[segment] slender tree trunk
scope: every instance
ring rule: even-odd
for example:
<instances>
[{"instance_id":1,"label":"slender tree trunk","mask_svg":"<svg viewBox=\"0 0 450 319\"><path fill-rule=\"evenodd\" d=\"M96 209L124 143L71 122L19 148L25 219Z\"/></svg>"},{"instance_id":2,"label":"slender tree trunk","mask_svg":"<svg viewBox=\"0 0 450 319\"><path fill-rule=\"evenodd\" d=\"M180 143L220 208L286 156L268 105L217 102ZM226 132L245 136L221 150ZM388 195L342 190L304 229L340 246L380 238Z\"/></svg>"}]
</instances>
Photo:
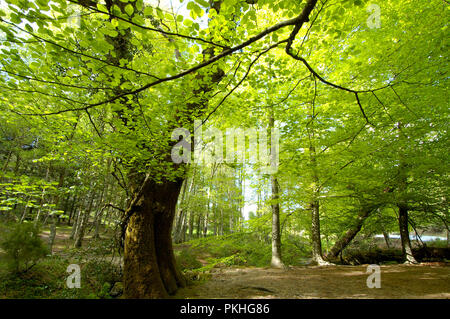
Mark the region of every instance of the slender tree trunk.
<instances>
[{"instance_id":1,"label":"slender tree trunk","mask_svg":"<svg viewBox=\"0 0 450 319\"><path fill-rule=\"evenodd\" d=\"M174 242L176 243L180 243L182 240L182 232L184 228L184 221L185 211L182 209L181 209L178 214L178 216L174 233Z\"/></svg>"},{"instance_id":2,"label":"slender tree trunk","mask_svg":"<svg viewBox=\"0 0 450 319\"><path fill-rule=\"evenodd\" d=\"M55 218L51 218L53 219L53 221L50 226L50 232L48 242L48 247L50 254L52 254L52 250L54 242L56 235L56 222Z\"/></svg>"},{"instance_id":3,"label":"slender tree trunk","mask_svg":"<svg viewBox=\"0 0 450 319\"><path fill-rule=\"evenodd\" d=\"M213 207L213 233L214 237L216 237L218 233L217 231L218 227L217 222L217 204L218 203L214 202Z\"/></svg>"},{"instance_id":4,"label":"slender tree trunk","mask_svg":"<svg viewBox=\"0 0 450 319\"><path fill-rule=\"evenodd\" d=\"M447 239L447 247L450 247L450 232L448 228L446 229Z\"/></svg>"},{"instance_id":5,"label":"slender tree trunk","mask_svg":"<svg viewBox=\"0 0 450 319\"><path fill-rule=\"evenodd\" d=\"M16 161L14 171L14 175L16 175L17 177L20 167L20 163L21 161L20 154L18 151L16 154Z\"/></svg>"},{"instance_id":6,"label":"slender tree trunk","mask_svg":"<svg viewBox=\"0 0 450 319\"><path fill-rule=\"evenodd\" d=\"M354 225L350 227L347 231L335 244L330 250L327 256L327 259L337 258L338 256L353 239L362 228L364 222L370 214L375 208L373 207L363 207L359 212L356 221Z\"/></svg>"},{"instance_id":7,"label":"slender tree trunk","mask_svg":"<svg viewBox=\"0 0 450 319\"><path fill-rule=\"evenodd\" d=\"M74 247L79 248L82 246L82 241L84 237L85 230L88 218L89 218L89 211L87 210L82 213L80 212L79 218L78 216L79 221L77 226L78 226L75 234L75 238Z\"/></svg>"},{"instance_id":8,"label":"slender tree trunk","mask_svg":"<svg viewBox=\"0 0 450 319\"><path fill-rule=\"evenodd\" d=\"M74 196L70 210L69 217L67 223L70 227L70 223L72 219L72 218L76 217L76 209L75 205L77 201L78 194L76 193L75 192Z\"/></svg>"},{"instance_id":9,"label":"slender tree trunk","mask_svg":"<svg viewBox=\"0 0 450 319\"><path fill-rule=\"evenodd\" d=\"M71 234L69 238L73 240L76 236L79 226L81 219L81 208L78 212L77 214L75 210L75 219L73 223L72 228Z\"/></svg>"},{"instance_id":10,"label":"slender tree trunk","mask_svg":"<svg viewBox=\"0 0 450 319\"><path fill-rule=\"evenodd\" d=\"M203 233L203 237L206 237L207 236L208 228L208 217L209 213L208 215L209 209L209 202L208 204L208 208L206 212L204 220Z\"/></svg>"},{"instance_id":11,"label":"slender tree trunk","mask_svg":"<svg viewBox=\"0 0 450 319\"><path fill-rule=\"evenodd\" d=\"M25 219L27 212L28 205L26 203L22 214L22 215L20 219L20 223L22 223ZM26 202L28 202L29 198L28 199L27 197Z\"/></svg>"},{"instance_id":12,"label":"slender tree trunk","mask_svg":"<svg viewBox=\"0 0 450 319\"><path fill-rule=\"evenodd\" d=\"M403 255L406 260L405 263L417 263L417 262L412 253L412 250L409 236L408 219L408 210L406 206L400 205L399 206L399 216L398 216L400 235L401 239L402 249Z\"/></svg>"},{"instance_id":13,"label":"slender tree trunk","mask_svg":"<svg viewBox=\"0 0 450 319\"><path fill-rule=\"evenodd\" d=\"M386 245L388 249L391 247L389 235L384 229L383 231L383 236L385 240Z\"/></svg>"},{"instance_id":14,"label":"slender tree trunk","mask_svg":"<svg viewBox=\"0 0 450 319\"><path fill-rule=\"evenodd\" d=\"M2 170L4 171L2 172L6 172L11 158L13 152L11 150L10 152L9 150L8 155Z\"/></svg>"},{"instance_id":15,"label":"slender tree trunk","mask_svg":"<svg viewBox=\"0 0 450 319\"><path fill-rule=\"evenodd\" d=\"M279 193L279 187L277 178L273 175L271 175L272 193L272 251L271 266L277 268L283 268L285 267L282 261L281 256L281 247L280 224L280 216Z\"/></svg>"},{"instance_id":16,"label":"slender tree trunk","mask_svg":"<svg viewBox=\"0 0 450 319\"><path fill-rule=\"evenodd\" d=\"M185 242L186 240L187 223L188 222L187 219L187 213L185 213L184 216L184 218L182 230L181 242Z\"/></svg>"},{"instance_id":17,"label":"slender tree trunk","mask_svg":"<svg viewBox=\"0 0 450 319\"><path fill-rule=\"evenodd\" d=\"M184 220L185 210L183 206L185 201L187 185L188 183L188 179L186 179L183 183L182 189L182 193L180 201L178 207L178 212L174 229L174 242L176 243L180 243L181 241L182 234L181 233L184 225L183 224Z\"/></svg>"},{"instance_id":18,"label":"slender tree trunk","mask_svg":"<svg viewBox=\"0 0 450 319\"><path fill-rule=\"evenodd\" d=\"M271 266L277 268L283 268L285 267L282 261L281 256L281 244L280 221L280 214L279 191L279 184L274 172L270 175L271 189L271 196L272 224L271 241L272 247ZM273 154L274 148L272 144L272 129L274 129L275 125L273 106L270 108L270 112L268 122L268 134L267 134L271 151L270 153L271 157ZM268 165L271 165L271 161L269 161ZM271 66L269 63L269 69Z\"/></svg>"},{"instance_id":19,"label":"slender tree trunk","mask_svg":"<svg viewBox=\"0 0 450 319\"><path fill-rule=\"evenodd\" d=\"M315 199L311 204L311 215L312 219L311 228L312 250L312 257L313 261L319 265L323 265L328 264L323 258L322 251L321 239L320 224L320 214L319 208L320 210L319 201Z\"/></svg>"},{"instance_id":20,"label":"slender tree trunk","mask_svg":"<svg viewBox=\"0 0 450 319\"><path fill-rule=\"evenodd\" d=\"M95 193L93 192L90 199L89 204L87 209L83 215L80 222L78 232L77 230L76 239L74 245L74 247L79 248L81 247L85 232L89 219L93 204L95 196Z\"/></svg>"},{"instance_id":21,"label":"slender tree trunk","mask_svg":"<svg viewBox=\"0 0 450 319\"><path fill-rule=\"evenodd\" d=\"M220 235L223 236L224 234L224 221L223 214L223 210L221 207L220 212L220 230L219 228L220 232Z\"/></svg>"},{"instance_id":22,"label":"slender tree trunk","mask_svg":"<svg viewBox=\"0 0 450 319\"><path fill-rule=\"evenodd\" d=\"M101 222L103 217L103 213L105 209L105 207L102 207L98 213L96 215L95 224L95 228L93 238L97 239L100 238L100 230Z\"/></svg>"},{"instance_id":23,"label":"slender tree trunk","mask_svg":"<svg viewBox=\"0 0 450 319\"><path fill-rule=\"evenodd\" d=\"M196 227L196 238L200 238L201 234L201 223L203 216L200 212L198 215Z\"/></svg>"},{"instance_id":24,"label":"slender tree trunk","mask_svg":"<svg viewBox=\"0 0 450 319\"><path fill-rule=\"evenodd\" d=\"M315 100L314 98L311 105L311 122L307 129L308 130L310 161L312 169L312 175L314 187L311 197L310 205L311 215L311 230L312 252L312 258L313 262L319 265L325 265L330 264L323 259L321 240L320 221L320 204L318 198L320 194L319 177L317 170L317 161L315 133L314 123L316 119Z\"/></svg>"}]
</instances>

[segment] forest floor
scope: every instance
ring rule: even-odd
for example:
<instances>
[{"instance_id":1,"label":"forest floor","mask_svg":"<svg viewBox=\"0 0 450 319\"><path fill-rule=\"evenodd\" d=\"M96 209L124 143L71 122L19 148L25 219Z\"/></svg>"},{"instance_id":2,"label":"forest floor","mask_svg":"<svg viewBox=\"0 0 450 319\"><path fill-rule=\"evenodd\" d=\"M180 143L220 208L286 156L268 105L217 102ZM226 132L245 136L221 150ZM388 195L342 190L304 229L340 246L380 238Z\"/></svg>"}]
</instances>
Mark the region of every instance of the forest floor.
<instances>
[{"instance_id":1,"label":"forest floor","mask_svg":"<svg viewBox=\"0 0 450 319\"><path fill-rule=\"evenodd\" d=\"M408 299L413 298L450 299L450 262L429 262L416 265L393 264L381 265L381 288L368 288L366 281L370 274L366 273L368 265L351 266L345 265L319 266L290 266L286 269L274 269L267 267L235 266L226 266L218 264L206 272L204 277L198 278L185 288L179 290L173 298L186 299L250 299L273 298L300 299L323 298L339 299L344 298L379 298ZM70 239L71 227L58 227L53 253L61 256L70 255L74 241ZM190 251L203 267L210 263L211 251L196 250L191 244L175 245L175 251L184 250ZM82 246L86 248L93 239L88 234ZM46 228L40 236L46 241L50 232ZM206 246L211 245L207 241Z\"/></svg>"},{"instance_id":2,"label":"forest floor","mask_svg":"<svg viewBox=\"0 0 450 319\"><path fill-rule=\"evenodd\" d=\"M381 266L381 288L368 288L366 282L369 275L366 273L367 265L355 266L344 266L340 265L326 266L320 266L290 267L286 270L266 268L244 268L238 267L213 269L210 280L198 282L180 290L174 298L184 299L227 299L240 298L245 299L272 298L301 299L320 298L390 298L394 299L415 298L450 298L450 263L423 263L418 265L387 265Z\"/></svg>"}]
</instances>

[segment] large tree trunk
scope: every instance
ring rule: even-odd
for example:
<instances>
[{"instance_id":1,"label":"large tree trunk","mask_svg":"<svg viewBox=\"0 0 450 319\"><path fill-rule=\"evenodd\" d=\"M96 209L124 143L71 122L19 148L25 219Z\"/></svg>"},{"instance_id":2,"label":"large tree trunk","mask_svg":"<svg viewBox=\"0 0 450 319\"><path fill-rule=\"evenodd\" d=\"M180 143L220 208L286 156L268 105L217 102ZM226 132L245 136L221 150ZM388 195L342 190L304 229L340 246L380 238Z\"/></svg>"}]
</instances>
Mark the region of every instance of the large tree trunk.
<instances>
[{"instance_id":1,"label":"large tree trunk","mask_svg":"<svg viewBox=\"0 0 450 319\"><path fill-rule=\"evenodd\" d=\"M153 182L147 182L144 186L143 194L136 204L131 206L129 210L130 216L126 230L124 253L124 295L128 298L165 298L176 292L177 288L185 285L185 280L176 266L172 246L171 232L177 199L181 188L181 181L171 182L166 181L161 184Z\"/></svg>"},{"instance_id":2,"label":"large tree trunk","mask_svg":"<svg viewBox=\"0 0 450 319\"><path fill-rule=\"evenodd\" d=\"M406 206L400 205L399 206L399 216L398 216L400 236L401 238L402 249L403 255L406 260L405 263L417 263L417 262L412 253L412 250L409 236L408 221L408 210Z\"/></svg>"}]
</instances>

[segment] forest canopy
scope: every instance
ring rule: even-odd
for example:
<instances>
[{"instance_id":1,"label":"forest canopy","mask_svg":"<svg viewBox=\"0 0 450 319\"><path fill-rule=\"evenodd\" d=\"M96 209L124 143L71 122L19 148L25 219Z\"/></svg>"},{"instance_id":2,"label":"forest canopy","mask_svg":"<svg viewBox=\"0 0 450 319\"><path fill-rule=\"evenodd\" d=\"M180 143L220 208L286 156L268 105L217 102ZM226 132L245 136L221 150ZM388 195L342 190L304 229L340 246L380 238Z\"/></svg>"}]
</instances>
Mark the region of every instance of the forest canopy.
<instances>
[{"instance_id":1,"label":"forest canopy","mask_svg":"<svg viewBox=\"0 0 450 319\"><path fill-rule=\"evenodd\" d=\"M418 237L426 231L448 234L449 139L448 42L449 3L442 0L391 1L341 0L186 0L182 1L104 0L6 0L0 1L0 221L3 229L22 229L13 225L27 223L50 229L51 245L61 225L68 225L74 247L81 248L85 236L114 238L114 249L123 254L123 294L130 298L160 298L175 294L186 282L186 275L175 259L174 245L198 238L238 235L249 236L268 252L256 263L283 269L304 255L320 266L336 262L357 236L366 240L382 233L389 249L389 233L398 233L402 261L417 263L410 232ZM192 146L183 156L190 159L223 140L211 153L244 154L241 160L174 161L174 147L182 140ZM276 169L268 170L257 159L264 152L276 159ZM204 136L200 144L193 140L201 125ZM237 130L236 140L229 138L229 129ZM261 143L252 149L251 134Z\"/></svg>"}]
</instances>

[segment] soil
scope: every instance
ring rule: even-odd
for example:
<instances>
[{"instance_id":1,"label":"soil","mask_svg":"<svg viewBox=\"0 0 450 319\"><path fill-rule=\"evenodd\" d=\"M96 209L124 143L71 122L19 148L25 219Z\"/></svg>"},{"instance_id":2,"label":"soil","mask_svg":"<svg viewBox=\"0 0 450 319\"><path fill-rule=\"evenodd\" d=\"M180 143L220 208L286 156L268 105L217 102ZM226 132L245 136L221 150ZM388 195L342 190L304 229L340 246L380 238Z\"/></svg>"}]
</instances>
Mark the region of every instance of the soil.
<instances>
[{"instance_id":1,"label":"soil","mask_svg":"<svg viewBox=\"0 0 450 319\"><path fill-rule=\"evenodd\" d=\"M202 282L197 282L185 288L179 290L175 298L197 299L238 299L278 298L295 299L328 298L332 299L351 298L381 298L404 299L415 298L450 299L450 263L422 263L417 265L381 265L381 288L368 288L366 282L370 273L366 273L368 265L352 266L335 265L331 266L320 266L290 267L286 270L266 268L226 268L214 269L210 279Z\"/></svg>"}]
</instances>

